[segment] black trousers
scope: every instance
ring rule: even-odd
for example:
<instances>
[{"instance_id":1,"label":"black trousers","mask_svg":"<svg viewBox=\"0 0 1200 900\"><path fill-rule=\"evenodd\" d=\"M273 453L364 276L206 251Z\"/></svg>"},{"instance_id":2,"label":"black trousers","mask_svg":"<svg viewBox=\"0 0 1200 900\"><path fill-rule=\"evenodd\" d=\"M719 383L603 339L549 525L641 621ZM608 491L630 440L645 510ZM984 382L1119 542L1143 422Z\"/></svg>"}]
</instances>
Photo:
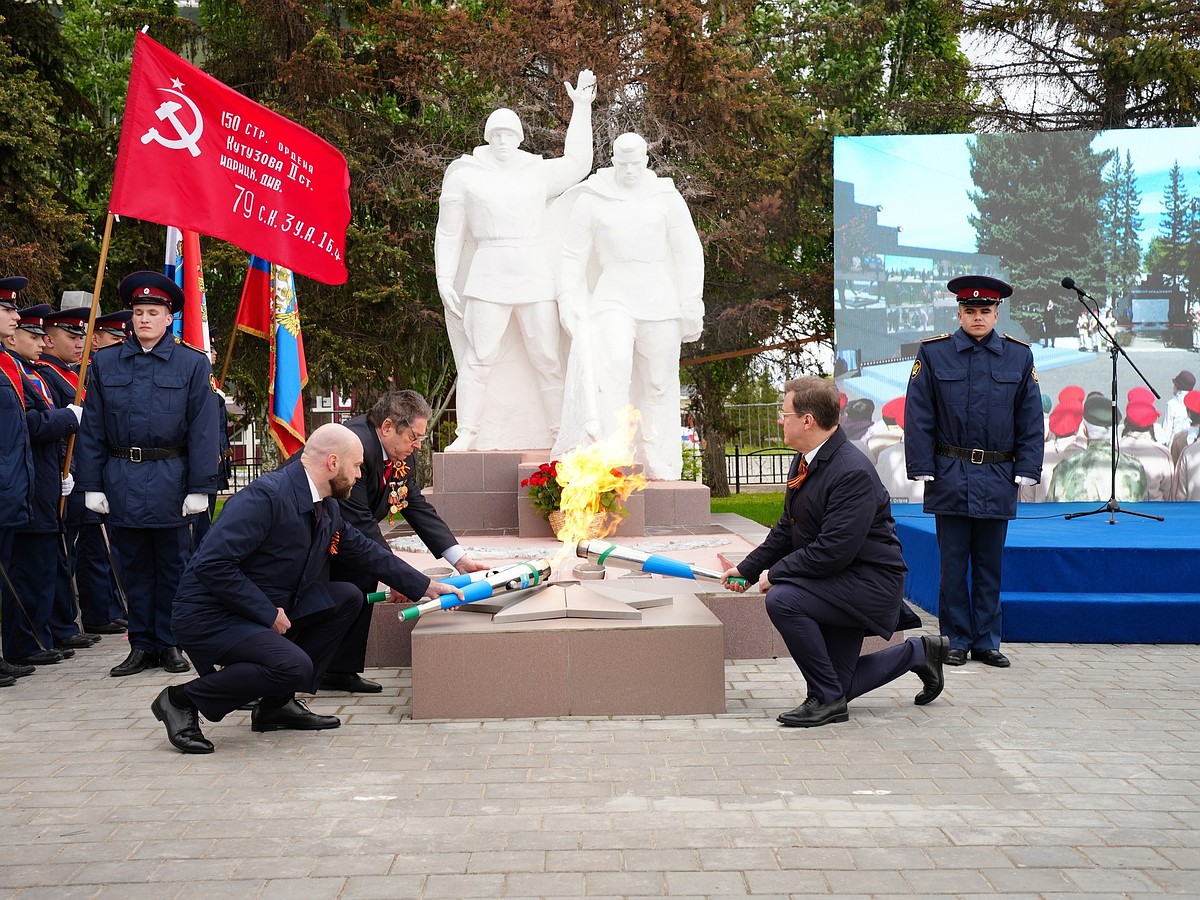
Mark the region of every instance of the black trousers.
<instances>
[{"instance_id":1,"label":"black trousers","mask_svg":"<svg viewBox=\"0 0 1200 900\"><path fill-rule=\"evenodd\" d=\"M356 586L343 582L331 582L328 586L335 605L326 611L295 619L285 636L268 629L245 639L219 659L220 669L186 683L182 689L204 717L211 721L219 721L230 712L255 699L262 698L270 705L286 700L297 691L315 693L334 653L363 601L363 594Z\"/></svg>"},{"instance_id":2,"label":"black trousers","mask_svg":"<svg viewBox=\"0 0 1200 900\"><path fill-rule=\"evenodd\" d=\"M335 673L362 673L365 669L366 651L374 606L366 601L366 594L375 590L378 584L378 579L362 573L357 570L341 568L335 565L331 576L355 585L361 592L361 605L355 618L329 664L328 671Z\"/></svg>"},{"instance_id":3,"label":"black trousers","mask_svg":"<svg viewBox=\"0 0 1200 900\"><path fill-rule=\"evenodd\" d=\"M821 598L818 593L821 581L813 580L813 590L793 584L775 584L767 592L766 606L769 617L784 640L806 683L809 696L815 697L822 703L830 703L842 698L849 701L891 681L925 662L924 645L918 637L864 656L860 656L865 631L861 623L840 608Z\"/></svg>"}]
</instances>

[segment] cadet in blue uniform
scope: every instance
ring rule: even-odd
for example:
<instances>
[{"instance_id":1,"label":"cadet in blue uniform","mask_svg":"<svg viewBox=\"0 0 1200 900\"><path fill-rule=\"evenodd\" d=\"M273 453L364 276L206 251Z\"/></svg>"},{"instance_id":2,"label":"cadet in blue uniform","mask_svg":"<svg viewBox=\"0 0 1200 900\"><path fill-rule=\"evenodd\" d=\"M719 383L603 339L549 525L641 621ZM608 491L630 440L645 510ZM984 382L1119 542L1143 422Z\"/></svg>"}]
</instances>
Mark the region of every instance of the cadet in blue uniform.
<instances>
[{"instance_id":1,"label":"cadet in blue uniform","mask_svg":"<svg viewBox=\"0 0 1200 900\"><path fill-rule=\"evenodd\" d=\"M82 571L77 563L76 541L84 515L97 522L99 517L84 508L82 493L72 492L65 501L62 534L59 542L60 558L54 605L50 620L50 628L56 650L88 648L100 640L99 635L84 635L76 621L85 598L93 594L84 587L87 560ZM79 368L90 310L86 307L65 309L46 315L43 321L45 331L44 348L39 360L43 377L57 406L63 408L75 402L79 381Z\"/></svg>"},{"instance_id":2,"label":"cadet in blue uniform","mask_svg":"<svg viewBox=\"0 0 1200 900\"><path fill-rule=\"evenodd\" d=\"M951 642L947 664L963 665L968 655L991 666L1008 667L1009 660L999 649L1001 637L1000 583L1002 557L1008 521L1015 517L1019 484L1033 485L1040 480L1044 446L1041 398L1029 345L995 331L1000 300L1013 294L1010 285L989 276L961 276L946 285L958 298L960 327L953 335L943 334L923 341L912 369L907 393L905 439L907 477L925 482L924 511L935 515L940 557L939 611L941 631Z\"/></svg>"},{"instance_id":3,"label":"cadet in blue uniform","mask_svg":"<svg viewBox=\"0 0 1200 900\"><path fill-rule=\"evenodd\" d=\"M20 319L17 301L28 280L22 276L0 277L0 433L6 436L0 443L0 565L6 575L10 570L15 529L28 524L32 502L33 464L25 412L23 384L18 363L3 347L15 333ZM11 686L17 677L31 674L35 667L27 665L16 666L0 657L0 686ZM4 588L5 602L9 602Z\"/></svg>"},{"instance_id":4,"label":"cadet in blue uniform","mask_svg":"<svg viewBox=\"0 0 1200 900\"><path fill-rule=\"evenodd\" d=\"M124 677L158 665L172 673L190 668L175 642L170 612L188 550L189 536L186 517L206 510L215 485L218 458L215 409L211 396L211 368L205 354L175 341L169 330L173 312L182 309L183 294L174 282L155 272L136 272L122 280L118 295L133 312L133 335L120 344L98 352L90 366L84 419L79 438L76 473L88 509L109 516L109 534L120 563L129 606L129 656L109 673Z\"/></svg>"},{"instance_id":5,"label":"cadet in blue uniform","mask_svg":"<svg viewBox=\"0 0 1200 900\"><path fill-rule=\"evenodd\" d=\"M73 404L61 409L55 402L42 367L37 362L44 345L44 317L54 312L47 303L21 310L19 328L7 340L21 378L29 439L33 460L33 493L29 523L16 529L9 573L16 596L6 590L2 613L4 655L17 664L49 665L74 655L73 648L51 649L55 641L49 627L54 604L59 560L60 499L72 489L71 479L63 480L61 473L63 441L77 430L82 411Z\"/></svg>"}]
</instances>

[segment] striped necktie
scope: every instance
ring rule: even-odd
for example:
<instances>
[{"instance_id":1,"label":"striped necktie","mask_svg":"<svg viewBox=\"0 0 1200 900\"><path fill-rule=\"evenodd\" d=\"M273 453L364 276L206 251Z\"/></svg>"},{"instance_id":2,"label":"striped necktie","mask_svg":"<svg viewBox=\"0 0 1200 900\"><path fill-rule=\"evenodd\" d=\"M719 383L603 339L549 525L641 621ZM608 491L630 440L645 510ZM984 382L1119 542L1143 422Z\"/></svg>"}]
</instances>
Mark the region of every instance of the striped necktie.
<instances>
[{"instance_id":1,"label":"striped necktie","mask_svg":"<svg viewBox=\"0 0 1200 900\"><path fill-rule=\"evenodd\" d=\"M787 481L787 487L793 490L799 488L807 477L808 471L808 465L805 457L802 455L800 458L797 474Z\"/></svg>"}]
</instances>

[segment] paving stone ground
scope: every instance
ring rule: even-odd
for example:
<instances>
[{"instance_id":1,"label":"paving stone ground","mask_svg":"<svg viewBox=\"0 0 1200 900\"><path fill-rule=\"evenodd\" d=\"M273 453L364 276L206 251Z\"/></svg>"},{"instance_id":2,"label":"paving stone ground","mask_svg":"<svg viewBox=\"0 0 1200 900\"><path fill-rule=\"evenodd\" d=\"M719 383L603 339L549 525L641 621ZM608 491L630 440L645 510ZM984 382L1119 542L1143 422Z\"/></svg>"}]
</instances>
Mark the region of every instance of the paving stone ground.
<instances>
[{"instance_id":1,"label":"paving stone ground","mask_svg":"<svg viewBox=\"0 0 1200 900\"><path fill-rule=\"evenodd\" d=\"M96 647L0 691L0 897L354 898L704 896L1018 897L1200 895L1200 651L1196 646L1008 645L1014 667L1000 671L973 664L948 671L948 690L930 707L912 706L919 680L911 675L852 704L850 722L811 730L782 729L774 716L800 701L803 683L790 660L735 661L727 665L728 713L716 716L414 722L410 718L410 670L368 670L385 685L382 695L323 694L311 702L316 712L340 714L344 725L333 732L252 734L246 711L203 726L218 751L203 757L173 751L148 706L165 684L185 680L156 670L120 680L106 674L125 654L125 640L108 636Z\"/></svg>"}]
</instances>

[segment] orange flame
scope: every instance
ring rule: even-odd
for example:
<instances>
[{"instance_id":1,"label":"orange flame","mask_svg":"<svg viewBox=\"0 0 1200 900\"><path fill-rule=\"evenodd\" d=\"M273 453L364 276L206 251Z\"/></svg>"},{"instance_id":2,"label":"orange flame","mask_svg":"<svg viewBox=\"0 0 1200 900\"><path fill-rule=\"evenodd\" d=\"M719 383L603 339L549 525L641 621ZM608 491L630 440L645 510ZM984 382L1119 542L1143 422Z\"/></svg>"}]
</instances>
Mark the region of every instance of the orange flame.
<instances>
[{"instance_id":1,"label":"orange flame","mask_svg":"<svg viewBox=\"0 0 1200 900\"><path fill-rule=\"evenodd\" d=\"M612 533L627 514L623 504L634 491L644 489L647 480L641 473L629 474L633 456L633 438L640 422L640 414L630 407L615 433L593 444L576 448L562 457L557 466L558 480L562 488L560 508L565 520L556 537L565 544L564 554L573 554L573 544L589 538L603 537Z\"/></svg>"}]
</instances>

